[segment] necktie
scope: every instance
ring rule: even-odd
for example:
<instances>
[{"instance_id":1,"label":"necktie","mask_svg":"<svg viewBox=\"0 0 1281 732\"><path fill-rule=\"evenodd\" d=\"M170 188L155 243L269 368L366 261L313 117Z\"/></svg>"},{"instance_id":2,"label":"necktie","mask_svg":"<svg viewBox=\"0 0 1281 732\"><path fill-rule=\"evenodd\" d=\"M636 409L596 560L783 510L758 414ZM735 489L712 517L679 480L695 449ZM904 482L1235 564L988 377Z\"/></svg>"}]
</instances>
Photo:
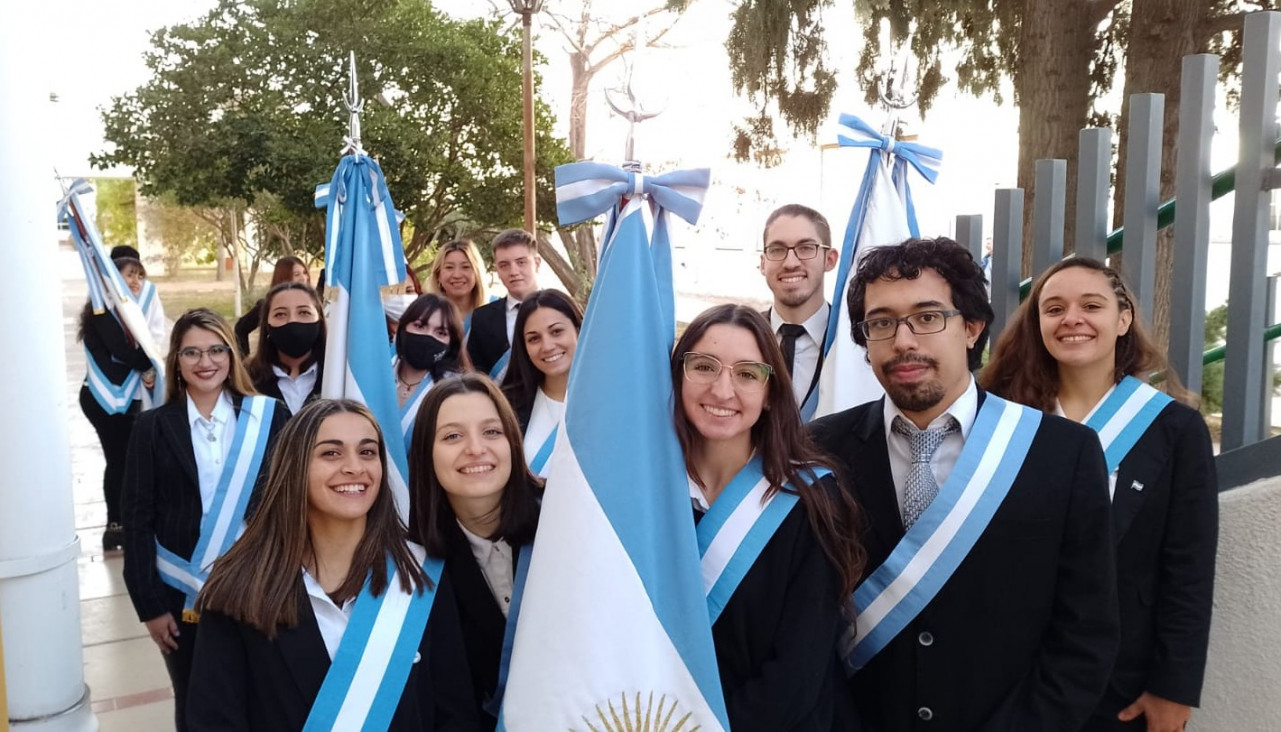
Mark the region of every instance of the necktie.
<instances>
[{"instance_id":1,"label":"necktie","mask_svg":"<svg viewBox=\"0 0 1281 732\"><path fill-rule=\"evenodd\" d=\"M780 340L780 344L789 376L794 375L794 367L796 343L799 336L806 332L804 326L788 323L784 323L779 328Z\"/></svg>"},{"instance_id":2,"label":"necktie","mask_svg":"<svg viewBox=\"0 0 1281 732\"><path fill-rule=\"evenodd\" d=\"M897 434L907 437L910 445L911 460L904 492L902 512L904 528L909 530L934 499L939 489L931 467L932 457L947 435L960 429L954 419L949 418L947 424L921 431L901 416L896 416L892 423L892 430Z\"/></svg>"}]
</instances>

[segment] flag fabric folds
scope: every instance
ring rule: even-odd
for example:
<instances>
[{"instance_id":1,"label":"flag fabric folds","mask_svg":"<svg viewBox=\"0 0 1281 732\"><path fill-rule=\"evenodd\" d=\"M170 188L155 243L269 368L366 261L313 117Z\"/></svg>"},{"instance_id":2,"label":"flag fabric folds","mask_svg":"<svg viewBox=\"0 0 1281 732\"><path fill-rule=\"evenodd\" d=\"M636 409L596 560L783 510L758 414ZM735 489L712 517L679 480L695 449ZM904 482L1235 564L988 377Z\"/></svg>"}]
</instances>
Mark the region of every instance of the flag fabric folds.
<instances>
[{"instance_id":1,"label":"flag fabric folds","mask_svg":"<svg viewBox=\"0 0 1281 732\"><path fill-rule=\"evenodd\" d=\"M506 730L605 729L625 718L639 729L644 720L686 721L682 729L724 730L728 725L713 644L685 470L672 419L673 399L669 356L675 332L668 212L696 222L710 177L707 170L677 172L651 177L595 163L577 163L556 169L557 199L562 225L608 214L599 271L583 322L571 374L564 427L558 434L517 628L499 727Z\"/></svg>"},{"instance_id":2,"label":"flag fabric folds","mask_svg":"<svg viewBox=\"0 0 1281 732\"><path fill-rule=\"evenodd\" d=\"M316 188L316 208L327 208L325 257L326 285L334 294L327 319L327 338L321 394L326 398L349 398L365 404L375 416L383 432L389 467L388 479L402 520L408 516L407 457L393 375L388 359L388 335L379 287L404 281L406 271L403 249L394 209L381 168L373 159L358 151L342 158L331 181Z\"/></svg>"},{"instance_id":3,"label":"flag fabric folds","mask_svg":"<svg viewBox=\"0 0 1281 732\"><path fill-rule=\"evenodd\" d=\"M837 136L841 147L870 148L868 163L847 226L840 257L824 349L824 363L820 378L816 408L805 417L820 417L881 397L883 391L866 359L866 350L852 341L852 326L846 301L847 286L863 256L876 247L894 245L919 234L908 181L909 167L931 183L936 180L942 155L938 150L914 143L897 141L881 134L857 117L843 113L839 121L848 133Z\"/></svg>"}]
</instances>

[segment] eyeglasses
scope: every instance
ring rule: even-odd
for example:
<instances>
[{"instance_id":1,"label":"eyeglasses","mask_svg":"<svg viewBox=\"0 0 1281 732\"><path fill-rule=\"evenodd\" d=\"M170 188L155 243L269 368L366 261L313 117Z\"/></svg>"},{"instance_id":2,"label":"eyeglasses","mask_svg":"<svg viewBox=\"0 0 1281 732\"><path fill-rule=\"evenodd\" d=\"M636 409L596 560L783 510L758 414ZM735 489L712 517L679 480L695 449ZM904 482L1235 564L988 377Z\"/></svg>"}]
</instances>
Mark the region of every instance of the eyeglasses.
<instances>
[{"instance_id":1,"label":"eyeglasses","mask_svg":"<svg viewBox=\"0 0 1281 732\"><path fill-rule=\"evenodd\" d=\"M745 391L757 392L764 389L773 370L768 364L752 361L741 361L729 365L731 381L735 388ZM701 384L710 384L716 382L726 365L713 356L688 351L683 358L683 370L685 378L694 383Z\"/></svg>"},{"instance_id":2,"label":"eyeglasses","mask_svg":"<svg viewBox=\"0 0 1281 732\"><path fill-rule=\"evenodd\" d=\"M191 365L199 363L204 355L208 355L211 362L218 363L225 362L229 357L232 349L226 345L215 345L203 350L192 347L181 349L178 353L179 358L185 363Z\"/></svg>"},{"instance_id":3,"label":"eyeglasses","mask_svg":"<svg viewBox=\"0 0 1281 732\"><path fill-rule=\"evenodd\" d=\"M798 260L809 260L815 258L821 250L830 249L830 246L825 246L815 242L805 242L791 247L780 244L772 244L765 246L763 251L765 259L769 261L785 261L789 252L793 252Z\"/></svg>"},{"instance_id":4,"label":"eyeglasses","mask_svg":"<svg viewBox=\"0 0 1281 732\"><path fill-rule=\"evenodd\" d=\"M889 340L895 337L901 324L905 323L913 334L920 335L937 333L945 330L948 318L962 314L958 309L923 311L899 318L889 317L874 318L858 322L857 326L869 341Z\"/></svg>"}]
</instances>

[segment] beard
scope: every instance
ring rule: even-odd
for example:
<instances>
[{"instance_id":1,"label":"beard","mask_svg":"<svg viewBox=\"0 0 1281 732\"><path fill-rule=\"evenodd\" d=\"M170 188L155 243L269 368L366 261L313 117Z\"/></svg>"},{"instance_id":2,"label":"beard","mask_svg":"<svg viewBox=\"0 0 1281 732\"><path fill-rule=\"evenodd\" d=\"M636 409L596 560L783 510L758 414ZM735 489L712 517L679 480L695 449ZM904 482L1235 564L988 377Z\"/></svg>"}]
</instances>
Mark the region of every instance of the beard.
<instances>
[{"instance_id":1,"label":"beard","mask_svg":"<svg viewBox=\"0 0 1281 732\"><path fill-rule=\"evenodd\" d=\"M930 379L910 384L896 383L882 377L882 384L891 401L901 410L907 412L924 412L938 405L946 395L946 390L941 382L936 379ZM908 363L916 363L926 365L937 372L937 362L924 356L905 354L881 364L878 375L884 374L896 366Z\"/></svg>"}]
</instances>

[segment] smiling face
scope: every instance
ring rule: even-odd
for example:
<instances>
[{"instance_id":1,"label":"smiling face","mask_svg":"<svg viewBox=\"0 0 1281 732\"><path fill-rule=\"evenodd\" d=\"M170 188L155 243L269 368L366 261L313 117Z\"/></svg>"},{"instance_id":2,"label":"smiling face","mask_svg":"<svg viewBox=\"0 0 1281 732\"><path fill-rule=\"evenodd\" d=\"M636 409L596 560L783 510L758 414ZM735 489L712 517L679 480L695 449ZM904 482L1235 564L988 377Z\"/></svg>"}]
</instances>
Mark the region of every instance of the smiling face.
<instances>
[{"instance_id":1,"label":"smiling face","mask_svg":"<svg viewBox=\"0 0 1281 732\"><path fill-rule=\"evenodd\" d=\"M377 497L382 477L382 465L377 431L366 417L354 413L336 413L324 419L320 426L311 452L307 476L309 521L363 522Z\"/></svg>"},{"instance_id":2,"label":"smiling face","mask_svg":"<svg viewBox=\"0 0 1281 732\"><path fill-rule=\"evenodd\" d=\"M568 373L571 366L578 338L578 333L569 317L552 307L540 307L529 314L525 322L523 335L527 352L533 365L546 376L554 376Z\"/></svg>"},{"instance_id":3,"label":"smiling face","mask_svg":"<svg viewBox=\"0 0 1281 732\"><path fill-rule=\"evenodd\" d=\"M815 311L823 301L824 272L832 270L838 262L839 254L833 249L820 249L816 257L806 260L799 259L794 251L789 251L783 261L771 261L761 254L760 269L775 299L776 307ZM764 247L778 246L793 247L804 244L822 244L820 233L812 221L806 217L784 215L777 218L767 227L764 240Z\"/></svg>"},{"instance_id":4,"label":"smiling face","mask_svg":"<svg viewBox=\"0 0 1281 732\"><path fill-rule=\"evenodd\" d=\"M1115 365L1117 339L1127 333L1132 322L1133 314L1129 308L1122 308L1109 280L1102 272L1082 267L1068 267L1054 274L1045 282L1041 290L1038 311L1041 335L1048 352L1062 367L1081 368L1094 366L1111 370Z\"/></svg>"},{"instance_id":5,"label":"smiling face","mask_svg":"<svg viewBox=\"0 0 1281 732\"><path fill-rule=\"evenodd\" d=\"M189 393L193 396L220 392L227 380L231 365L230 350L222 351L221 358L212 353L210 349L227 349L228 345L218 334L200 327L191 327L183 336L178 349L179 356L178 361L182 381ZM201 352L198 359L194 362L183 353L188 349L194 349Z\"/></svg>"},{"instance_id":6,"label":"smiling face","mask_svg":"<svg viewBox=\"0 0 1281 732\"><path fill-rule=\"evenodd\" d=\"M135 297L140 296L141 294L145 277L144 271L139 266L132 264L128 264L120 272L126 284Z\"/></svg>"},{"instance_id":7,"label":"smiling face","mask_svg":"<svg viewBox=\"0 0 1281 732\"><path fill-rule=\"evenodd\" d=\"M868 358L878 379L893 403L920 427L926 425L950 406L968 388L970 377L967 361L967 350L984 330L983 322L966 322L961 315L948 317L944 331L923 335L913 334L906 323L900 323L893 338L867 342ZM924 311L955 309L949 283L933 269L923 268L916 279L878 279L867 284L865 299L866 319L903 317Z\"/></svg>"},{"instance_id":8,"label":"smiling face","mask_svg":"<svg viewBox=\"0 0 1281 732\"><path fill-rule=\"evenodd\" d=\"M295 264L293 267L291 277L291 281L310 285L308 270L303 264Z\"/></svg>"},{"instance_id":9,"label":"smiling face","mask_svg":"<svg viewBox=\"0 0 1281 732\"><path fill-rule=\"evenodd\" d=\"M457 299L469 296L475 287L477 274L472 267L467 255L463 252L458 250L451 250L445 254L439 274L439 285L443 294L452 299Z\"/></svg>"},{"instance_id":10,"label":"smiling face","mask_svg":"<svg viewBox=\"0 0 1281 732\"><path fill-rule=\"evenodd\" d=\"M494 251L494 265L504 286L513 299L522 301L530 294L538 289L536 275L541 259L529 247L522 244L513 244Z\"/></svg>"},{"instance_id":11,"label":"smiling face","mask_svg":"<svg viewBox=\"0 0 1281 732\"><path fill-rule=\"evenodd\" d=\"M772 384L766 383L763 389L754 390L735 385L731 365L744 361L761 362L765 359L751 332L742 327L728 324L717 324L709 327L701 338L689 348L690 352L712 356L722 364L721 372L712 383L704 384L684 378L681 388L681 403L686 418L700 436L707 441L750 441L752 428L761 417Z\"/></svg>"},{"instance_id":12,"label":"smiling face","mask_svg":"<svg viewBox=\"0 0 1281 732\"><path fill-rule=\"evenodd\" d=\"M432 462L437 479L457 516L474 518L488 515L497 508L512 472L512 450L497 409L489 396L483 393L469 392L450 396L442 403L438 412L432 448Z\"/></svg>"}]
</instances>

